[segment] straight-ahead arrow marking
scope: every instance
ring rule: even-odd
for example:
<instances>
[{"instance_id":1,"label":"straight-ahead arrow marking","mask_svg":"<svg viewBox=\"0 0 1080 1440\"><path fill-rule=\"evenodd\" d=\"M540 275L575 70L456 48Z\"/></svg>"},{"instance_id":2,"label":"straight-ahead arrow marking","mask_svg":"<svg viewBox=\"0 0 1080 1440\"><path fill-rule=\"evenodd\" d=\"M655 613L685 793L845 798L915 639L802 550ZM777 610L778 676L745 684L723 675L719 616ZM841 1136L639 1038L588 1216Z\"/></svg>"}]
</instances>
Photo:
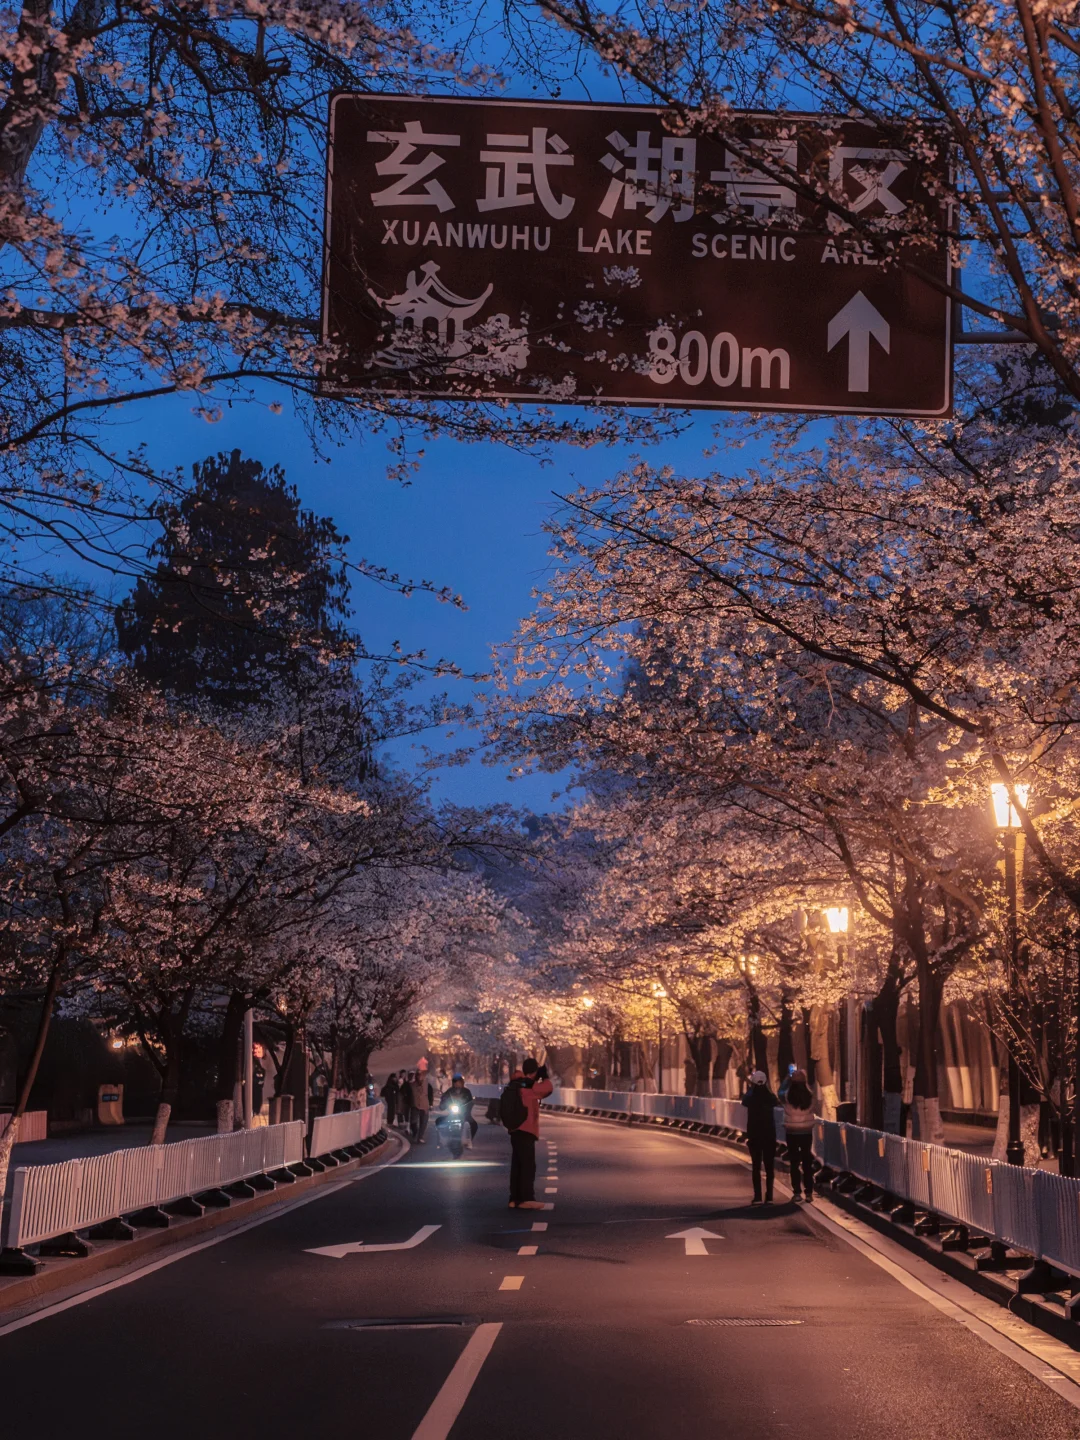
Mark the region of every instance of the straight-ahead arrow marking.
<instances>
[{"instance_id":1,"label":"straight-ahead arrow marking","mask_svg":"<svg viewBox=\"0 0 1080 1440\"><path fill-rule=\"evenodd\" d=\"M715 1239L719 1240L724 1238L702 1227L693 1227L680 1232L676 1232L665 1237L669 1239L682 1239L685 1243L685 1252L686 1256L695 1255L709 1255L705 1242L708 1239Z\"/></svg>"},{"instance_id":2,"label":"straight-ahead arrow marking","mask_svg":"<svg viewBox=\"0 0 1080 1440\"><path fill-rule=\"evenodd\" d=\"M886 353L890 353L890 325L860 289L828 324L828 351L832 350L846 335L849 339L848 392L868 392L869 386L870 338L876 339Z\"/></svg>"},{"instance_id":3,"label":"straight-ahead arrow marking","mask_svg":"<svg viewBox=\"0 0 1080 1440\"><path fill-rule=\"evenodd\" d=\"M310 1249L305 1252L340 1259L349 1254L400 1251L416 1248L437 1231L441 1225L427 1225L422 1227L409 1239L403 1242L378 1244L366 1244L362 1242L354 1242Z\"/></svg>"}]
</instances>

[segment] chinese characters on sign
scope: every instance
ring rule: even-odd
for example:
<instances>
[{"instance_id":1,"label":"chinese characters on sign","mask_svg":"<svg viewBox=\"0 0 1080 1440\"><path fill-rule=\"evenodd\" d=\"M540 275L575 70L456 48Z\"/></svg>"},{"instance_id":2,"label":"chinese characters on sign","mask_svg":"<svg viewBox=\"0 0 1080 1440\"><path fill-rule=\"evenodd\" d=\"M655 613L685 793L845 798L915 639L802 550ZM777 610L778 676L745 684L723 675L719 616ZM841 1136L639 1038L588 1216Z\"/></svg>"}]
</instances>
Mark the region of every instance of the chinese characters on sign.
<instances>
[{"instance_id":1,"label":"chinese characters on sign","mask_svg":"<svg viewBox=\"0 0 1080 1440\"><path fill-rule=\"evenodd\" d=\"M862 122L736 115L729 135L704 138L671 134L661 112L643 107L435 99L348 94L335 97L331 111L322 337L337 354L322 376L325 393L387 392L405 395L930 415L947 415L951 402L950 301L932 281L949 282L943 223L948 173L946 157L927 161ZM915 256L920 273L900 262Z\"/></svg>"}]
</instances>

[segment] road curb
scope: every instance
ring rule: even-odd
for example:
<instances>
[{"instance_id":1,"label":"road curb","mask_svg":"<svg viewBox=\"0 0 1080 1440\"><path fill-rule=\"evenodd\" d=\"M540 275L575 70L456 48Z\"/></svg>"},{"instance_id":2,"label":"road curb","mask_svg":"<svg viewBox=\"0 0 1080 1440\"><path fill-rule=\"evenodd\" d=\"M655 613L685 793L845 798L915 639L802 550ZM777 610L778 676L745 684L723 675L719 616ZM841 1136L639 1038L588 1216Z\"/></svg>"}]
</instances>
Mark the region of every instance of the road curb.
<instances>
[{"instance_id":1,"label":"road curb","mask_svg":"<svg viewBox=\"0 0 1080 1440\"><path fill-rule=\"evenodd\" d=\"M95 1242L93 1252L85 1258L42 1259L42 1269L33 1276L6 1279L0 1277L0 1316L24 1308L68 1288L81 1289L84 1281L107 1270L125 1267L147 1256L185 1244L205 1233L244 1221L261 1211L274 1207L385 1158L395 1141L403 1138L389 1131L381 1144L361 1156L309 1176L299 1177L291 1184L278 1184L275 1190L258 1194L252 1198L235 1200L228 1208L206 1212L198 1218L175 1218L168 1228L143 1231L132 1240Z\"/></svg>"}]
</instances>

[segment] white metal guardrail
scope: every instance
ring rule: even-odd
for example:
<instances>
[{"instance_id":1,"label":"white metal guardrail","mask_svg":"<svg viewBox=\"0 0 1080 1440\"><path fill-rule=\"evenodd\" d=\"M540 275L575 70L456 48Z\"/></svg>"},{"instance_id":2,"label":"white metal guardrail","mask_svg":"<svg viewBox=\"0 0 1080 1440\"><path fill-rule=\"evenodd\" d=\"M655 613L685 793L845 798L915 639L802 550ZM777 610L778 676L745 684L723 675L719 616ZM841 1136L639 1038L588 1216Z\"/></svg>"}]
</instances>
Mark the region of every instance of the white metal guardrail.
<instances>
[{"instance_id":1,"label":"white metal guardrail","mask_svg":"<svg viewBox=\"0 0 1080 1440\"><path fill-rule=\"evenodd\" d=\"M334 1151L347 1148L375 1135L385 1127L385 1102L380 1100L372 1104L355 1110L316 1117L313 1121L309 1151L310 1158L318 1158Z\"/></svg>"},{"instance_id":2,"label":"white metal guardrail","mask_svg":"<svg viewBox=\"0 0 1080 1440\"><path fill-rule=\"evenodd\" d=\"M25 1112L20 1119L16 1143L20 1144L45 1140L48 1136L48 1116L46 1110ZM7 1113L0 1113L0 1136L3 1135L11 1121L11 1115Z\"/></svg>"},{"instance_id":3,"label":"white metal guardrail","mask_svg":"<svg viewBox=\"0 0 1080 1440\"><path fill-rule=\"evenodd\" d=\"M939 1216L1080 1278L1080 1179L989 1161L958 1151L852 1125L820 1120L814 1124L815 1158L836 1172L847 1172L922 1210ZM580 1110L691 1121L745 1134L746 1110L737 1102L711 1098L556 1088L548 1103ZM777 1137L783 1141L782 1110L777 1110Z\"/></svg>"},{"instance_id":4,"label":"white metal guardrail","mask_svg":"<svg viewBox=\"0 0 1080 1440\"><path fill-rule=\"evenodd\" d=\"M3 1248L17 1249L153 1207L157 1207L303 1161L304 1122L294 1122L155 1146L147 1146L46 1165L17 1168L3 1232Z\"/></svg>"},{"instance_id":5,"label":"white metal guardrail","mask_svg":"<svg viewBox=\"0 0 1080 1440\"><path fill-rule=\"evenodd\" d=\"M833 1170L847 1171L928 1212L936 1214L1080 1277L1080 1179L986 1160L946 1148L854 1126L819 1120L815 1125L814 1154Z\"/></svg>"},{"instance_id":6,"label":"white metal guardrail","mask_svg":"<svg viewBox=\"0 0 1080 1440\"><path fill-rule=\"evenodd\" d=\"M677 1119L744 1132L746 1127L746 1108L737 1102L711 1097L661 1095L653 1093L606 1091L557 1087L547 1103L597 1111ZM778 1136L783 1139L782 1111L778 1111Z\"/></svg>"}]
</instances>

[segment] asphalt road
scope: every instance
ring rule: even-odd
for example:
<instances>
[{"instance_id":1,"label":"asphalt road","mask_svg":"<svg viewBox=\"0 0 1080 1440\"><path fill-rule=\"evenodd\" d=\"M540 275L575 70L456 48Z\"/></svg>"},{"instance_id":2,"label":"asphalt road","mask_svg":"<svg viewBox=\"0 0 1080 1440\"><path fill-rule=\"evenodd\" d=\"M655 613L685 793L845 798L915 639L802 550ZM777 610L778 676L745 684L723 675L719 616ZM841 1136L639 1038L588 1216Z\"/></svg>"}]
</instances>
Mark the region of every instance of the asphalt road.
<instances>
[{"instance_id":1,"label":"asphalt road","mask_svg":"<svg viewBox=\"0 0 1080 1440\"><path fill-rule=\"evenodd\" d=\"M482 1123L476 1148L457 1165L430 1143L377 1172L364 1172L273 1219L0 1339L4 1433L41 1439L102 1435L115 1440L310 1435L378 1440L433 1440L448 1433L437 1417L465 1397L452 1440L620 1440L683 1436L699 1440L856 1440L1076 1438L1080 1416L1066 1401L789 1204L751 1210L747 1169L721 1151L666 1134L545 1116L540 1171L550 1212L506 1209L506 1133ZM412 1249L321 1255L311 1250L350 1243L399 1244L429 1225L440 1227ZM715 1235L694 1255L671 1233L700 1227ZM783 1325L701 1324L720 1320L798 1321ZM463 1369L482 1360L471 1389Z\"/></svg>"}]
</instances>

